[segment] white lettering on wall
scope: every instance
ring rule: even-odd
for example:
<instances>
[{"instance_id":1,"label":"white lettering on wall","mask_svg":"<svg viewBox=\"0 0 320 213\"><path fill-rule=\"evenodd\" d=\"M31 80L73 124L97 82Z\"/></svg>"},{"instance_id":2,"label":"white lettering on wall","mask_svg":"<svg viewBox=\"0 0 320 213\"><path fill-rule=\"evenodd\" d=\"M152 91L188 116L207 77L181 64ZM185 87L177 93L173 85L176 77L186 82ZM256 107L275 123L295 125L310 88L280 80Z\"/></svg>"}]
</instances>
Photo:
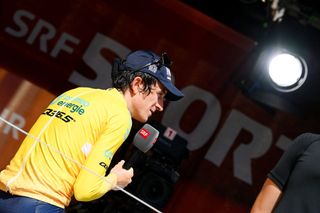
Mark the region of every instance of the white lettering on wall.
<instances>
[{"instance_id":1,"label":"white lettering on wall","mask_svg":"<svg viewBox=\"0 0 320 213\"><path fill-rule=\"evenodd\" d=\"M1 115L0 116L7 121L17 127L21 129L24 127L26 122L24 117L14 112L11 113L9 109L5 108L1 113ZM3 127L2 133L6 135L10 133L10 131L11 131L13 139L19 140L19 131L15 128L7 124L0 120L0 127L4 126Z\"/></svg>"},{"instance_id":2,"label":"white lettering on wall","mask_svg":"<svg viewBox=\"0 0 320 213\"><path fill-rule=\"evenodd\" d=\"M23 18L26 18L30 20L34 20L35 18L35 16L31 13L27 11L23 10L17 10L13 17L13 19L16 24L18 28L16 31L14 28L6 27L5 30L8 34L14 37L20 38L26 36L29 30L28 26L23 20Z\"/></svg>"},{"instance_id":3,"label":"white lettering on wall","mask_svg":"<svg viewBox=\"0 0 320 213\"><path fill-rule=\"evenodd\" d=\"M36 23L33 29L30 33L26 40L27 43L31 45L37 41L37 38L39 38L39 47L42 52L47 53L49 52L48 47L48 42L57 36L56 33L56 28L50 23L43 19L39 19ZM16 26L12 27L6 27L5 32L14 37L21 38L27 36L30 30L27 24L25 19L31 20L31 21L35 19L35 15L25 10L17 10L13 17L14 23L15 21ZM69 34L64 32L59 38L57 42L51 51L50 55L55 58L58 56L59 52L63 50L69 54L73 53L73 48L67 45L67 41L68 41L74 44L79 44L81 40Z\"/></svg>"},{"instance_id":4,"label":"white lettering on wall","mask_svg":"<svg viewBox=\"0 0 320 213\"><path fill-rule=\"evenodd\" d=\"M188 149L192 151L201 148L209 140L216 128L219 122L221 115L221 107L218 99L213 95L209 92L193 85L190 85L182 90L185 96L184 98L176 102L173 102L169 104L165 111L161 122L166 126L170 127L178 131L181 136L189 140ZM180 122L185 112L188 108L194 101L203 101L206 105L206 109L199 122L195 129L190 133L185 133L180 127Z\"/></svg>"},{"instance_id":5,"label":"white lettering on wall","mask_svg":"<svg viewBox=\"0 0 320 213\"><path fill-rule=\"evenodd\" d=\"M98 32L83 55L83 60L96 74L96 79L90 79L84 76L76 70L73 71L69 78L69 81L77 85L82 86L89 86L93 87L106 88L112 86L111 78L111 74L112 64L104 58L101 54L101 49L108 49L114 52L122 58L126 56L130 51L130 49L126 47L114 40L110 38L99 33Z\"/></svg>"},{"instance_id":6,"label":"white lettering on wall","mask_svg":"<svg viewBox=\"0 0 320 213\"><path fill-rule=\"evenodd\" d=\"M39 37L40 46L40 50L45 53L49 52L48 51L48 41L55 37L56 32L55 27L51 24L47 22L44 20L40 19L36 24L32 31L28 37L26 41L27 43L31 45L32 44L36 41L37 37Z\"/></svg>"},{"instance_id":7,"label":"white lettering on wall","mask_svg":"<svg viewBox=\"0 0 320 213\"><path fill-rule=\"evenodd\" d=\"M71 54L73 53L73 48L67 45L67 43L68 41L73 43L75 44L79 44L80 42L80 40L67 33L62 33L61 37L58 40L56 44L50 54L52 57L56 58L61 51L62 50L63 50L68 53Z\"/></svg>"},{"instance_id":8,"label":"white lettering on wall","mask_svg":"<svg viewBox=\"0 0 320 213\"><path fill-rule=\"evenodd\" d=\"M251 170L251 160L263 156L270 147L272 143L272 132L269 128L258 123L237 110L233 110L230 114L208 151L205 157L207 159L216 165L220 166L234 143L241 130L244 129L252 134L252 142L245 144L240 144L236 149L233 154L234 166L234 175L240 179L250 184L252 183Z\"/></svg>"}]
</instances>

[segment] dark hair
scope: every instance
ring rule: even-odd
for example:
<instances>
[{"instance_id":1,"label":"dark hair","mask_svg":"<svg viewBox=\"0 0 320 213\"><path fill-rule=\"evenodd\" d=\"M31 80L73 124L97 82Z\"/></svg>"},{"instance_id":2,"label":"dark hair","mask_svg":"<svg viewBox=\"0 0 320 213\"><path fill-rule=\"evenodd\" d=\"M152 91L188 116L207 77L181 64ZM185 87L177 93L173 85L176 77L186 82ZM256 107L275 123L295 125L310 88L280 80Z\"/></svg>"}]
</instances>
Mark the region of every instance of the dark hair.
<instances>
[{"instance_id":1,"label":"dark hair","mask_svg":"<svg viewBox=\"0 0 320 213\"><path fill-rule=\"evenodd\" d=\"M141 77L143 82L143 87L141 91L142 92L147 92L148 94L151 92L152 86L156 85L157 79L151 75L147 73L136 71L125 70L121 70L113 69L112 72L112 86L117 89L122 91L123 92L127 89L131 89L131 84L135 77Z\"/></svg>"}]
</instances>

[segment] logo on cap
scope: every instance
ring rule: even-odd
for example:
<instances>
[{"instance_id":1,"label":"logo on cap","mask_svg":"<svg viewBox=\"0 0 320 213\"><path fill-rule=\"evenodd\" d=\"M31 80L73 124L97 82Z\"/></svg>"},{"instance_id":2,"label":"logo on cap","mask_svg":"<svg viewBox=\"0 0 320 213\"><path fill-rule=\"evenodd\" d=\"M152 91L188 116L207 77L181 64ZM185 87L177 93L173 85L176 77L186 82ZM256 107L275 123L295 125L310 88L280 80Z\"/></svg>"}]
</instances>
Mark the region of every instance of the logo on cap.
<instances>
[{"instance_id":1,"label":"logo on cap","mask_svg":"<svg viewBox=\"0 0 320 213\"><path fill-rule=\"evenodd\" d=\"M156 73L158 69L157 65L155 64L151 64L150 66L149 64L148 70L154 73Z\"/></svg>"}]
</instances>

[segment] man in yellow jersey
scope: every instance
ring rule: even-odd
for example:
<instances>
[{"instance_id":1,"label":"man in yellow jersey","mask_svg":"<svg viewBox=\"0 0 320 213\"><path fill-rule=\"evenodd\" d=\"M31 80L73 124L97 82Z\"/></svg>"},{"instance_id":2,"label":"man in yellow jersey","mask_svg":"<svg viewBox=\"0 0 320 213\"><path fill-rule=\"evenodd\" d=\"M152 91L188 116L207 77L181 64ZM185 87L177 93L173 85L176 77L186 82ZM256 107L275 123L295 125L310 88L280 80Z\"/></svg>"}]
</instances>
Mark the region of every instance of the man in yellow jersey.
<instances>
[{"instance_id":1,"label":"man in yellow jersey","mask_svg":"<svg viewBox=\"0 0 320 213\"><path fill-rule=\"evenodd\" d=\"M0 212L22 212L26 213L33 212L64 212L64 208L69 205L72 196L79 201L91 201L101 197L110 190L115 190L119 187L125 187L130 183L133 175L133 169L123 169L124 161L117 163L107 175L106 172L114 154L128 136L132 125L132 118L140 122L146 122L154 112L163 110L164 98L175 102L184 96L171 82L170 61L165 54L159 56L150 51L139 50L129 54L124 60L116 59L113 66L112 75L113 88L107 89L100 89L81 87L67 91L59 96L49 104L48 108L43 112L33 126L10 163L0 174Z\"/></svg>"}]
</instances>

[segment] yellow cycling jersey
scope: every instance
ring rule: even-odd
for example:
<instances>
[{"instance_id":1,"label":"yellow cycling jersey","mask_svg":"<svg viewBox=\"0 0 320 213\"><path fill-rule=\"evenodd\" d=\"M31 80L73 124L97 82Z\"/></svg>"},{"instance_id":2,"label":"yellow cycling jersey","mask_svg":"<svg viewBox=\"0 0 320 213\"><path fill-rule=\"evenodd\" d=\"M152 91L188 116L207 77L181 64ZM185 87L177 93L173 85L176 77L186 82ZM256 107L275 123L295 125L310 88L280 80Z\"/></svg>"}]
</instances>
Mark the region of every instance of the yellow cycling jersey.
<instances>
[{"instance_id":1,"label":"yellow cycling jersey","mask_svg":"<svg viewBox=\"0 0 320 213\"><path fill-rule=\"evenodd\" d=\"M16 154L9 164L0 174L0 189L16 195L31 197L63 208L68 206L73 195L79 200L88 201L99 198L112 188L116 182L116 176L112 174L105 177L106 172L114 154L128 136L132 125L132 120L122 93L113 88L108 90L80 87L68 91L57 97L40 116L25 138Z\"/></svg>"}]
</instances>

